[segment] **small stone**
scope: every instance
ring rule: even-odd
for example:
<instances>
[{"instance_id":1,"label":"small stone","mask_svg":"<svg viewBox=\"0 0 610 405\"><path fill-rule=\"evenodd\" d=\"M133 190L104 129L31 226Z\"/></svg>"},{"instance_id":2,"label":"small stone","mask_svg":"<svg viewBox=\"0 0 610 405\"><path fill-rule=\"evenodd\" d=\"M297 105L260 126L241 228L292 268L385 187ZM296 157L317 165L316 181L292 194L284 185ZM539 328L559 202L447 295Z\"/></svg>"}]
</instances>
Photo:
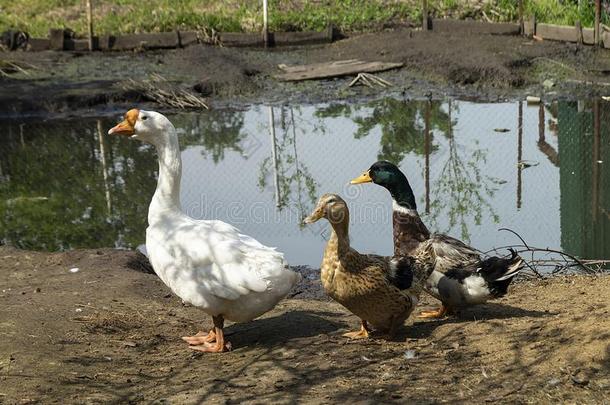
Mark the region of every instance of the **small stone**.
<instances>
[{"instance_id":1,"label":"small stone","mask_svg":"<svg viewBox=\"0 0 610 405\"><path fill-rule=\"evenodd\" d=\"M610 389L610 378L606 378L604 379L600 379L596 381L596 385L601 389L603 390Z\"/></svg>"},{"instance_id":2,"label":"small stone","mask_svg":"<svg viewBox=\"0 0 610 405\"><path fill-rule=\"evenodd\" d=\"M544 88L549 89L553 87L554 87L555 83L551 80L549 79L545 79L542 84Z\"/></svg>"},{"instance_id":3,"label":"small stone","mask_svg":"<svg viewBox=\"0 0 610 405\"><path fill-rule=\"evenodd\" d=\"M374 393L375 394L379 394L383 393L383 389L379 388L375 390Z\"/></svg>"},{"instance_id":4,"label":"small stone","mask_svg":"<svg viewBox=\"0 0 610 405\"><path fill-rule=\"evenodd\" d=\"M576 374L571 376L572 381L576 384L581 386L585 386L589 383L589 379L587 375L583 372L579 372Z\"/></svg>"},{"instance_id":5,"label":"small stone","mask_svg":"<svg viewBox=\"0 0 610 405\"><path fill-rule=\"evenodd\" d=\"M385 372L381 377L382 380L388 380L392 378L394 376L389 372Z\"/></svg>"},{"instance_id":6,"label":"small stone","mask_svg":"<svg viewBox=\"0 0 610 405\"><path fill-rule=\"evenodd\" d=\"M41 288L37 287L35 290L35 293L40 293L41 292Z\"/></svg>"},{"instance_id":7,"label":"small stone","mask_svg":"<svg viewBox=\"0 0 610 405\"><path fill-rule=\"evenodd\" d=\"M557 378L550 378L552 379L548 380L546 385L549 387L554 387L558 386L561 382L561 380Z\"/></svg>"},{"instance_id":8,"label":"small stone","mask_svg":"<svg viewBox=\"0 0 610 405\"><path fill-rule=\"evenodd\" d=\"M408 360L414 359L416 358L416 354L414 350L406 350L404 353L404 358Z\"/></svg>"}]
</instances>

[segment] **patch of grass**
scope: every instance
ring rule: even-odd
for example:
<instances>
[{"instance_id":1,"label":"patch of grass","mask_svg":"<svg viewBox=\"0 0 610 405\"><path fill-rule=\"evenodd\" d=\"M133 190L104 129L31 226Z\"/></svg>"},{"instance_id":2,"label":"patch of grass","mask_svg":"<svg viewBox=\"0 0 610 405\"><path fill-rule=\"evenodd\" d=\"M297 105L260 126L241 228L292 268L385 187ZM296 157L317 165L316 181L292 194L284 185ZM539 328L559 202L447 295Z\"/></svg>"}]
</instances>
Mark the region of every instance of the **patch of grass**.
<instances>
[{"instance_id":1,"label":"patch of grass","mask_svg":"<svg viewBox=\"0 0 610 405\"><path fill-rule=\"evenodd\" d=\"M580 8L576 0L561 1L557 0L531 0L526 2L525 10L527 15L534 15L538 21L563 25L573 25L579 20L583 26L592 27L594 23L595 13L594 0L582 0ZM602 10L602 23L609 23L608 14Z\"/></svg>"},{"instance_id":2,"label":"patch of grass","mask_svg":"<svg viewBox=\"0 0 610 405\"><path fill-rule=\"evenodd\" d=\"M260 31L262 27L262 0L241 1L187 0L151 0L144 2L133 0L95 0L94 5L94 30L98 34L167 31L178 29L189 29L212 28L218 31ZM269 25L271 30L301 31L306 30L322 30L331 22L344 31L364 31L411 19L419 19L421 15L421 0L319 0L315 1L297 0L269 0ZM50 28L70 28L82 36L86 31L86 18L84 1L80 0L13 0L0 7L0 31L11 29L24 30L37 37L46 36Z\"/></svg>"},{"instance_id":3,"label":"patch of grass","mask_svg":"<svg viewBox=\"0 0 610 405\"><path fill-rule=\"evenodd\" d=\"M211 28L221 31L260 31L262 27L262 0L151 0L144 2L133 0L95 0L94 5L94 27L97 34L168 31L179 29L192 29ZM270 0L269 26L271 30L299 31L308 30L322 30L331 22L343 31L368 31L407 21L413 21L420 24L422 0ZM45 37L50 28L72 28L79 36L86 33L86 18L84 0L13 0L0 3L0 32L9 29L25 30L35 37ZM430 14L435 17L468 18L490 21L516 21L518 17L517 0L429 0ZM584 26L591 26L594 18L594 0L582 0L580 9L577 0L525 0L525 15L535 15L538 21L560 24L572 25L579 19ZM604 12L603 21L609 22Z\"/></svg>"}]
</instances>

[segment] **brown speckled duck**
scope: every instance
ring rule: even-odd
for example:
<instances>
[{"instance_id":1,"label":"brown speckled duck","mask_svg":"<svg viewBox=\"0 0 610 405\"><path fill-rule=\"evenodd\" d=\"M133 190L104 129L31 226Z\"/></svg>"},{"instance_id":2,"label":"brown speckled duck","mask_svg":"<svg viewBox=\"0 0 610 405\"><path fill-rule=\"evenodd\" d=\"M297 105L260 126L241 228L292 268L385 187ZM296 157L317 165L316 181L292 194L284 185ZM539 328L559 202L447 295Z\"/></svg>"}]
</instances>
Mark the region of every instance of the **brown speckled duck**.
<instances>
[{"instance_id":1,"label":"brown speckled duck","mask_svg":"<svg viewBox=\"0 0 610 405\"><path fill-rule=\"evenodd\" d=\"M324 217L332 224L332 233L325 250L321 268L321 282L327 294L361 319L361 330L344 334L344 336L355 339L368 337L370 330L369 326L391 337L410 315L417 303L425 281L433 270L435 263L435 255L431 246L423 247L414 257L406 256L396 260L392 258L369 254L361 254L350 247L349 236L349 210L344 200L336 194L324 194L319 200L313 212L303 222L312 223Z\"/></svg>"},{"instance_id":2,"label":"brown speckled duck","mask_svg":"<svg viewBox=\"0 0 610 405\"><path fill-rule=\"evenodd\" d=\"M442 306L438 310L423 312L419 317L428 318L438 318L455 309L485 302L489 299L502 296L507 293L508 286L514 277L523 267L523 260L512 250L510 256L482 259L477 250L452 237L441 234L431 234L418 214L414 196L407 178L393 163L380 161L373 164L365 173L350 182L356 184L372 182L385 188L390 192L393 200L393 222L394 256L413 255L423 244L431 244L436 255L436 263L435 268L426 283L426 291L442 302Z\"/></svg>"}]
</instances>

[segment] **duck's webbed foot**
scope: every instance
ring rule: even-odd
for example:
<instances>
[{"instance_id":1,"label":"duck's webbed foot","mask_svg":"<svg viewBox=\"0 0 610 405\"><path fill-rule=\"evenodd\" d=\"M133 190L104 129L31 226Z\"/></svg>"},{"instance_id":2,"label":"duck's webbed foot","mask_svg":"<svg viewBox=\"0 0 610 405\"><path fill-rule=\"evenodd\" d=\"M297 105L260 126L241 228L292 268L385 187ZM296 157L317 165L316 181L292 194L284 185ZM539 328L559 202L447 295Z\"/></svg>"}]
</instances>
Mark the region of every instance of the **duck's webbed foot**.
<instances>
[{"instance_id":1,"label":"duck's webbed foot","mask_svg":"<svg viewBox=\"0 0 610 405\"><path fill-rule=\"evenodd\" d=\"M192 336L187 336L181 338L192 346L203 345L207 343L212 343L216 341L216 335L215 330L213 327L207 334L203 331L199 331L196 335Z\"/></svg>"},{"instance_id":2,"label":"duck's webbed foot","mask_svg":"<svg viewBox=\"0 0 610 405\"><path fill-rule=\"evenodd\" d=\"M347 337L351 339L364 339L369 337L369 335L370 329L369 329L367 321L363 320L361 320L361 327L359 331L349 332L342 335L345 337Z\"/></svg>"},{"instance_id":3,"label":"duck's webbed foot","mask_svg":"<svg viewBox=\"0 0 610 405\"><path fill-rule=\"evenodd\" d=\"M214 328L207 334L200 332L193 336L181 338L189 344L189 348L196 351L207 352L223 352L231 350L231 343L224 340L224 333L223 329L224 325L224 319L221 315L213 317L214 324Z\"/></svg>"},{"instance_id":4,"label":"duck's webbed foot","mask_svg":"<svg viewBox=\"0 0 610 405\"><path fill-rule=\"evenodd\" d=\"M418 316L418 318L429 319L436 319L441 318L445 316L449 310L449 308L443 304L442 304L439 309L431 311L422 311Z\"/></svg>"}]
</instances>

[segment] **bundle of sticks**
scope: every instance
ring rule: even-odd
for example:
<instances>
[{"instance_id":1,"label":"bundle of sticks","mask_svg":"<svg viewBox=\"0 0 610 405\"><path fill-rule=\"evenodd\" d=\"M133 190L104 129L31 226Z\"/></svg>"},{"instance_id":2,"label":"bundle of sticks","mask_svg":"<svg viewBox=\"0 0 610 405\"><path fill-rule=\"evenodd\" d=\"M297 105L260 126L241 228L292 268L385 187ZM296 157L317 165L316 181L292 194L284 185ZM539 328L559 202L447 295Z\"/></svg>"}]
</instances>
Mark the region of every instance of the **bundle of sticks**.
<instances>
[{"instance_id":1,"label":"bundle of sticks","mask_svg":"<svg viewBox=\"0 0 610 405\"><path fill-rule=\"evenodd\" d=\"M158 74L152 74L149 80L138 81L130 79L122 83L123 90L133 90L142 92L146 97L162 105L182 109L196 109L200 108L209 109L205 99L185 89L176 88L165 78Z\"/></svg>"},{"instance_id":2,"label":"bundle of sticks","mask_svg":"<svg viewBox=\"0 0 610 405\"><path fill-rule=\"evenodd\" d=\"M600 274L604 272L608 272L610 268L610 259L583 259L559 250L548 248L542 248L529 245L519 234L512 230L505 228L501 228L500 230L508 231L514 234L521 240L522 244L512 245L497 247L482 253L485 255L501 255L501 251L505 249L514 249L524 260L526 267L531 272L522 272L521 274L542 278L562 274L571 273Z\"/></svg>"}]
</instances>

